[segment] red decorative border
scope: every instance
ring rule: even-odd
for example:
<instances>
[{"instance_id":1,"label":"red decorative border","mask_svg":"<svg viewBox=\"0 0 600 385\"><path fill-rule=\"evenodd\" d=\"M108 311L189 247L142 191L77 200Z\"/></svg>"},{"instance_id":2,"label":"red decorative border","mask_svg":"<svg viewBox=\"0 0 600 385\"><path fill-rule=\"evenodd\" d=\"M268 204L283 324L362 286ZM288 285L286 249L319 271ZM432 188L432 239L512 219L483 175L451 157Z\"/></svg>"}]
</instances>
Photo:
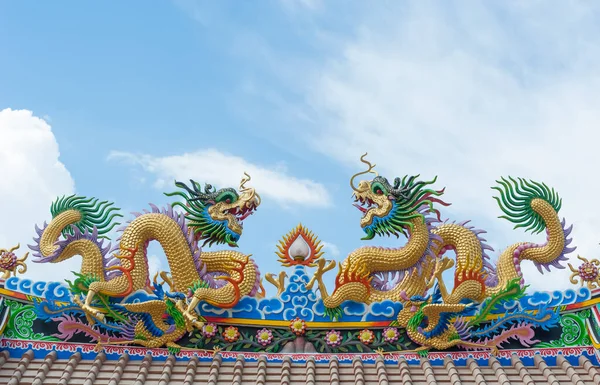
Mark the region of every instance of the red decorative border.
<instances>
[{"instance_id":1,"label":"red decorative border","mask_svg":"<svg viewBox=\"0 0 600 385\"><path fill-rule=\"evenodd\" d=\"M334 355L340 361L351 361L357 356L366 361L374 361L379 355L375 353L349 354L278 354L258 352L235 352L221 351L219 353L223 359L236 359L241 353L246 360L255 360L264 355L268 361L280 361L289 356L295 361L302 362L313 356L316 362L329 362ZM1 339L0 347L12 349L54 350L58 352L69 352L94 353L95 344L78 344L66 342L53 342L10 339ZM579 356L585 354L594 355L595 349L590 346L577 347L501 350L496 357L510 359L514 353L520 358L533 358L537 353L544 357L554 357L561 353L566 356ZM149 349L141 347L105 346L103 351L107 354L114 354L121 355L125 353L134 356L142 357L149 353L154 357L168 357L170 354L167 349ZM433 361L443 361L446 357L450 357L454 360L478 359L489 359L491 356L490 352L477 351L471 352L433 352L428 354L428 360ZM212 351L200 350L183 350L176 355L177 358L188 358L197 357L201 359L211 359L216 354ZM421 358L417 353L411 352L385 353L386 361L397 361L401 358L411 361L417 361Z\"/></svg>"}]
</instances>

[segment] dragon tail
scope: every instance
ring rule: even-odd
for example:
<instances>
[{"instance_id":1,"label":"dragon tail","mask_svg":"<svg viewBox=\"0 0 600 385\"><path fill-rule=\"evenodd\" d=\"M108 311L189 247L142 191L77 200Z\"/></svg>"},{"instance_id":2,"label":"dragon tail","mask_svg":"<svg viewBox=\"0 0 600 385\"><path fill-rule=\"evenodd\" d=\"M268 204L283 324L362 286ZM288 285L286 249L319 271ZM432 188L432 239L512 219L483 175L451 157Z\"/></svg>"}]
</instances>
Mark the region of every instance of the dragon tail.
<instances>
[{"instance_id":1,"label":"dragon tail","mask_svg":"<svg viewBox=\"0 0 600 385\"><path fill-rule=\"evenodd\" d=\"M498 185L491 188L499 192L499 196L494 197L505 215L499 216L515 224L514 229L521 228L536 234L546 230L547 238L546 243L540 244L528 242L517 243L510 246L501 254L498 266L498 276L505 281L499 283L499 288L502 283L517 276L521 279L519 283L523 284L520 262L524 260L531 260L542 274L544 268L549 272L551 267L562 269L566 268L560 264L568 259L566 255L574 251L576 247L569 247L571 240L570 235L572 228L565 225L565 220L560 220L558 214L561 208L562 200L555 191L543 183L517 178L508 177L497 181Z\"/></svg>"},{"instance_id":2,"label":"dragon tail","mask_svg":"<svg viewBox=\"0 0 600 385\"><path fill-rule=\"evenodd\" d=\"M535 334L534 328L539 327L546 330L556 326L559 321L559 315L558 310L554 310L543 307L541 307L536 314L518 311L504 316L481 329L475 330L461 317L455 322L455 326L460 339L464 341L468 341L478 345L496 346L498 347L512 339L518 340L521 345L528 347L539 342L538 340L534 340ZM469 349L469 345L465 345L465 349Z\"/></svg>"},{"instance_id":3,"label":"dragon tail","mask_svg":"<svg viewBox=\"0 0 600 385\"><path fill-rule=\"evenodd\" d=\"M538 327L547 330L557 325L559 321L559 316L558 309L554 310L546 307L541 307L536 313L532 312L518 311L504 315L504 316L479 329L470 328L469 332L470 338L492 338L493 335L501 335L509 327L516 324L526 324L534 327Z\"/></svg>"},{"instance_id":4,"label":"dragon tail","mask_svg":"<svg viewBox=\"0 0 600 385\"><path fill-rule=\"evenodd\" d=\"M33 250L34 262L42 263L63 261L75 255L83 255L81 273L98 276L103 280L109 279L105 268L119 262L107 256L111 249L111 244L104 244L108 233L120 223L114 221L114 219L123 215L115 212L120 209L115 207L112 202L100 201L96 198L89 198L73 195L58 198L51 206L52 219L49 224L45 223L42 228L36 227L37 235L34 239L34 244L28 247Z\"/></svg>"},{"instance_id":5,"label":"dragon tail","mask_svg":"<svg viewBox=\"0 0 600 385\"><path fill-rule=\"evenodd\" d=\"M52 318L53 321L58 323L58 332L53 335L63 341L67 341L73 338L76 334L81 333L95 341L107 343L109 341L113 342L122 341L127 341L132 339L134 335L134 329L132 325L123 325L117 330L110 332L101 330L98 325L91 326L68 314L64 314L59 317Z\"/></svg>"},{"instance_id":6,"label":"dragon tail","mask_svg":"<svg viewBox=\"0 0 600 385\"><path fill-rule=\"evenodd\" d=\"M511 327L502 331L499 335L489 338L480 339L472 342L481 345L501 347L501 345L512 339L517 339L522 346L529 347L539 342L539 340L534 340L535 334L534 326L530 324L516 324ZM467 345L462 346L467 350L475 349L475 347Z\"/></svg>"}]
</instances>

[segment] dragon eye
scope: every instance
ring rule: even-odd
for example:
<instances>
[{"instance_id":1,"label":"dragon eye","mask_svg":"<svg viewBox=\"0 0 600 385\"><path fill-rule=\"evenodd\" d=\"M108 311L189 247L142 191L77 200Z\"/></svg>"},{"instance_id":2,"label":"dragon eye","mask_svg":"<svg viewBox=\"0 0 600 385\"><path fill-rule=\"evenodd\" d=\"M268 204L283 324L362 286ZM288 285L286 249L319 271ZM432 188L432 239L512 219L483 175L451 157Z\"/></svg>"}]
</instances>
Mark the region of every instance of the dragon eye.
<instances>
[{"instance_id":1,"label":"dragon eye","mask_svg":"<svg viewBox=\"0 0 600 385\"><path fill-rule=\"evenodd\" d=\"M222 202L228 204L230 204L237 201L237 196L227 191L221 194L216 198L216 202Z\"/></svg>"},{"instance_id":2,"label":"dragon eye","mask_svg":"<svg viewBox=\"0 0 600 385\"><path fill-rule=\"evenodd\" d=\"M376 185L372 186L372 190L375 194L380 195L382 195L384 192L382 186L379 184L374 184Z\"/></svg>"}]
</instances>

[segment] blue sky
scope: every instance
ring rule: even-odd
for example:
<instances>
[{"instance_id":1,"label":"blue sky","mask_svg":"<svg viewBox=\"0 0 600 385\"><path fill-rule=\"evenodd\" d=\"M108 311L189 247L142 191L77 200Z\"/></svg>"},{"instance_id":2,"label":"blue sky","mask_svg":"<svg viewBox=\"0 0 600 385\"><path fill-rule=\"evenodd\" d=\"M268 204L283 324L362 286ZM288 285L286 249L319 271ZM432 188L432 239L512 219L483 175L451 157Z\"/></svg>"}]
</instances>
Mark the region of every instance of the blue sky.
<instances>
[{"instance_id":1,"label":"blue sky","mask_svg":"<svg viewBox=\"0 0 600 385\"><path fill-rule=\"evenodd\" d=\"M598 257L597 214L590 210L589 195L600 183L588 173L599 164L595 156L599 113L600 57L598 7L586 2L539 4L473 2L468 9L457 2L379 2L366 8L359 2L273 0L254 2L180 1L146 2L139 1L90 3L4 2L0 5L0 112L0 136L4 162L12 166L0 172L5 188L0 190L2 212L10 214L0 227L0 240L6 243L27 242L33 234L33 225L49 218L49 205L55 195L71 192L113 200L127 212L147 208L147 203L166 204L171 180L192 178L218 185L237 184L243 170L250 171L264 200L260 210L246 222L239 250L253 254L264 272L279 272L274 243L301 221L329 244L328 257L339 259L361 244L360 213L351 206L349 176L362 169L357 159L366 150L382 174L391 178L408 174L439 175L438 187L447 186L446 199L454 204L445 214L453 219L473 219L474 224L489 231L487 239L498 250L513 242L540 239L511 229L510 225L496 218L500 213L491 197L494 180L508 174L544 181L557 189L564 198L563 215L575 226L574 241L583 257ZM542 289L569 287L564 272L544 278L526 267L527 280ZM64 268L31 267L34 277L64 275ZM396 240L377 239L371 244L399 245ZM157 246L150 254L160 256Z\"/></svg>"}]
</instances>

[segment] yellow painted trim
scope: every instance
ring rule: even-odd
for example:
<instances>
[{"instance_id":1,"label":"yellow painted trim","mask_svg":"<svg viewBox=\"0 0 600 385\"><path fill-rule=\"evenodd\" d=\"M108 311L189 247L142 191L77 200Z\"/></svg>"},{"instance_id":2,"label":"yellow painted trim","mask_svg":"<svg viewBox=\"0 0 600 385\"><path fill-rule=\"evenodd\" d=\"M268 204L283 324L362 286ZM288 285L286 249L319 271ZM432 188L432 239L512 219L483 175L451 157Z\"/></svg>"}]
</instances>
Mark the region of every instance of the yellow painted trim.
<instances>
[{"instance_id":1,"label":"yellow painted trim","mask_svg":"<svg viewBox=\"0 0 600 385\"><path fill-rule=\"evenodd\" d=\"M41 300L45 300L45 298L22 293L10 290L4 288L0 288L0 295L4 295L5 297L20 300L25 300L33 302L33 299ZM67 305L70 303L59 301L54 301L54 303L60 305L65 306L63 305Z\"/></svg>"},{"instance_id":2,"label":"yellow painted trim","mask_svg":"<svg viewBox=\"0 0 600 385\"><path fill-rule=\"evenodd\" d=\"M600 297L596 297L598 298L592 298L586 301L581 302L569 305L564 306L568 309L577 309L592 306L596 304L600 303Z\"/></svg>"},{"instance_id":3,"label":"yellow painted trim","mask_svg":"<svg viewBox=\"0 0 600 385\"><path fill-rule=\"evenodd\" d=\"M226 318L206 316L205 318L210 321L223 324L230 324L252 326L289 327L291 321L273 320L252 319L242 318ZM390 321L376 321L354 322L315 322L305 321L308 328L330 328L334 327L339 328L353 328L369 326L377 326L384 327L388 325Z\"/></svg>"}]
</instances>

